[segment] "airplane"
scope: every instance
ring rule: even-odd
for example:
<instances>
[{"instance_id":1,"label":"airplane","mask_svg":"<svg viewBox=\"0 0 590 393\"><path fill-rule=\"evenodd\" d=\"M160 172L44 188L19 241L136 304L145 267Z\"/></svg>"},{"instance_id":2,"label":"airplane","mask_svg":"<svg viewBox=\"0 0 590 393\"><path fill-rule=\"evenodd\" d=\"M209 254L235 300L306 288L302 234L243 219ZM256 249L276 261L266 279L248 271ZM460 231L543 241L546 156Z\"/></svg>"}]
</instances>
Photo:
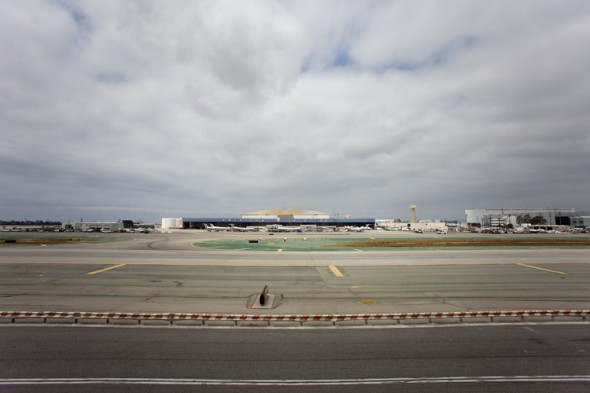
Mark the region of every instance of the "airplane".
<instances>
[{"instance_id":1,"label":"airplane","mask_svg":"<svg viewBox=\"0 0 590 393\"><path fill-rule=\"evenodd\" d=\"M207 231L211 232L212 231L218 232L219 231L230 231L233 229L229 227L225 227L215 226L211 224L204 224L207 230Z\"/></svg>"},{"instance_id":2,"label":"airplane","mask_svg":"<svg viewBox=\"0 0 590 393\"><path fill-rule=\"evenodd\" d=\"M371 230L371 228L367 225L368 226L360 227L350 226L346 226L345 229L349 232L363 232L366 230Z\"/></svg>"},{"instance_id":3,"label":"airplane","mask_svg":"<svg viewBox=\"0 0 590 393\"><path fill-rule=\"evenodd\" d=\"M232 231L241 232L258 232L260 228L256 227L237 227L232 224L230 224L230 227Z\"/></svg>"},{"instance_id":4,"label":"airplane","mask_svg":"<svg viewBox=\"0 0 590 393\"><path fill-rule=\"evenodd\" d=\"M279 229L286 232L301 232L301 226L294 227L282 226Z\"/></svg>"},{"instance_id":5,"label":"airplane","mask_svg":"<svg viewBox=\"0 0 590 393\"><path fill-rule=\"evenodd\" d=\"M268 228L270 232L301 232L301 228L300 226L296 227L286 226L276 225L274 225Z\"/></svg>"}]
</instances>

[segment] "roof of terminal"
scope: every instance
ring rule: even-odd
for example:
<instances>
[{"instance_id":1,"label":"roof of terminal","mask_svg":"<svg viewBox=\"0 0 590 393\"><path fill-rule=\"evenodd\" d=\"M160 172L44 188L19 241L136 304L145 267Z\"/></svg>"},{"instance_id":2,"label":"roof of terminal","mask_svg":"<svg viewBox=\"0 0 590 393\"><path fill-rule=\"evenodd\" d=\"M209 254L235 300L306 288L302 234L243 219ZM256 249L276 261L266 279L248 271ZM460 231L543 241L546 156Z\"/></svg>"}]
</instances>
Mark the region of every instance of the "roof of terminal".
<instances>
[{"instance_id":1,"label":"roof of terminal","mask_svg":"<svg viewBox=\"0 0 590 393\"><path fill-rule=\"evenodd\" d=\"M324 224L357 224L361 223L366 224L375 224L375 218L316 218L294 219L259 218L182 218L183 222L212 223L266 223L270 224L277 223L290 223L313 224L319 223Z\"/></svg>"},{"instance_id":2,"label":"roof of terminal","mask_svg":"<svg viewBox=\"0 0 590 393\"><path fill-rule=\"evenodd\" d=\"M283 210L285 209L268 209L266 210L261 210L244 213L242 214L247 215L274 215L279 216L279 215L283 216L288 215L329 215L323 212L311 210L295 209Z\"/></svg>"}]
</instances>

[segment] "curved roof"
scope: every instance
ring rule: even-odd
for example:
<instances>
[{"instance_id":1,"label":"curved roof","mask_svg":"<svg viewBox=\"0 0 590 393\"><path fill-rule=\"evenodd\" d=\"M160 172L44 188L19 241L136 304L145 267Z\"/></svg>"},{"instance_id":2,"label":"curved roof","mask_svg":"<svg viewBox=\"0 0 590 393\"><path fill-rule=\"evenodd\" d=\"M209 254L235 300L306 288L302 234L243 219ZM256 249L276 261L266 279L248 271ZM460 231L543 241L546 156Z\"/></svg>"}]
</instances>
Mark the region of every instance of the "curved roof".
<instances>
[{"instance_id":1,"label":"curved roof","mask_svg":"<svg viewBox=\"0 0 590 393\"><path fill-rule=\"evenodd\" d=\"M312 210L294 209L285 210L281 209L268 209L266 210L262 210L244 213L244 215L274 215L278 216L289 215L327 215L327 213Z\"/></svg>"}]
</instances>

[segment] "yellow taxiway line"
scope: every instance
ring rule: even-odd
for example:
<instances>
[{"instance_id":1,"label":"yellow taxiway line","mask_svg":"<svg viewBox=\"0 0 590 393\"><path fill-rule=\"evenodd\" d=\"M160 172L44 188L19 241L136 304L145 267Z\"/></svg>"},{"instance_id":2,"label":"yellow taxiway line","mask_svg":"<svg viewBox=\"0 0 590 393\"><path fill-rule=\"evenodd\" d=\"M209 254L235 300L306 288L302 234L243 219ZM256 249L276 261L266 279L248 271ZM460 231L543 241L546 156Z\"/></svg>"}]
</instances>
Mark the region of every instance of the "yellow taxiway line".
<instances>
[{"instance_id":1,"label":"yellow taxiway line","mask_svg":"<svg viewBox=\"0 0 590 393\"><path fill-rule=\"evenodd\" d=\"M535 269L552 273L563 275L567 275L569 273L554 270L543 268L526 264L522 263L517 263L516 265L533 269Z\"/></svg>"},{"instance_id":2,"label":"yellow taxiway line","mask_svg":"<svg viewBox=\"0 0 590 393\"><path fill-rule=\"evenodd\" d=\"M337 277L344 277L344 274L334 265L329 265L329 268L333 274Z\"/></svg>"},{"instance_id":3,"label":"yellow taxiway line","mask_svg":"<svg viewBox=\"0 0 590 393\"><path fill-rule=\"evenodd\" d=\"M125 264L120 264L118 265L112 266L102 269L94 271L87 273L89 275L93 275L97 274L111 270L125 266Z\"/></svg>"}]
</instances>

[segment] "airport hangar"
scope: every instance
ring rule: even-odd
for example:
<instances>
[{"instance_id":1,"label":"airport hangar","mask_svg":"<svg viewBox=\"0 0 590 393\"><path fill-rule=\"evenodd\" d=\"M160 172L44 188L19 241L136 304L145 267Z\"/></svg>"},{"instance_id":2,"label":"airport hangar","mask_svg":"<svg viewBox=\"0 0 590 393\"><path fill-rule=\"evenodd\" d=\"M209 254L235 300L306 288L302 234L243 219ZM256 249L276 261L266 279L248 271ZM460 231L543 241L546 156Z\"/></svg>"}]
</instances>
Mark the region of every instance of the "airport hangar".
<instances>
[{"instance_id":1,"label":"airport hangar","mask_svg":"<svg viewBox=\"0 0 590 393\"><path fill-rule=\"evenodd\" d=\"M210 224L221 227L229 227L233 226L242 228L251 227L270 227L274 226L295 227L301 227L303 231L306 228L311 231L325 227L332 227L336 228L349 226L360 227L366 226L375 229L375 218L333 218L328 214L318 211L295 209L288 210L276 209L249 212L242 214L240 218L166 218L162 219L162 229L206 229L206 224Z\"/></svg>"},{"instance_id":2,"label":"airport hangar","mask_svg":"<svg viewBox=\"0 0 590 393\"><path fill-rule=\"evenodd\" d=\"M466 221L468 228L476 224L486 227L493 227L511 224L515 227L520 225L518 221L519 217L528 216L532 218L536 216L541 217L545 220L546 225L551 226L571 226L573 221L579 216L573 208L564 209L550 208L541 209L539 208L533 209L529 208L525 209L499 208L481 208L477 209L465 209Z\"/></svg>"}]
</instances>

